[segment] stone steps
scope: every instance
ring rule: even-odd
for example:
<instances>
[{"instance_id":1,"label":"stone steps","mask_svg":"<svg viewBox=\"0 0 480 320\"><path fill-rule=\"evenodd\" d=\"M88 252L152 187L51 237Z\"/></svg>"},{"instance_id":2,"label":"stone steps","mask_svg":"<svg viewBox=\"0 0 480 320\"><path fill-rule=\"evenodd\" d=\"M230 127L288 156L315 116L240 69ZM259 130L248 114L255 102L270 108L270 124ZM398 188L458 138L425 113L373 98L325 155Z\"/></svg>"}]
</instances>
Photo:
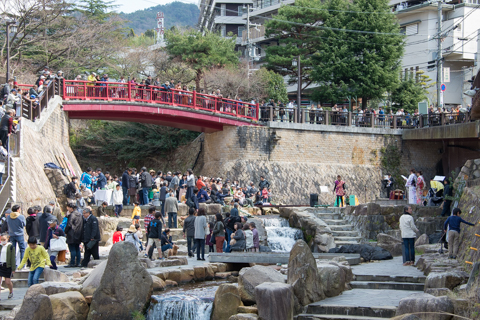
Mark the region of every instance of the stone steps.
<instances>
[{"instance_id":1,"label":"stone steps","mask_svg":"<svg viewBox=\"0 0 480 320\"><path fill-rule=\"evenodd\" d=\"M27 288L28 286L28 279L11 279L11 281L14 289L15 288ZM40 278L39 281L39 283L41 283L45 281L43 278ZM4 283L3 286L6 286Z\"/></svg>"},{"instance_id":2,"label":"stone steps","mask_svg":"<svg viewBox=\"0 0 480 320\"><path fill-rule=\"evenodd\" d=\"M332 212L319 213L315 212L315 216L320 219L324 220L325 219L330 219L334 220L336 219L340 219L340 217L341 217L339 213L330 213Z\"/></svg>"},{"instance_id":3,"label":"stone steps","mask_svg":"<svg viewBox=\"0 0 480 320\"><path fill-rule=\"evenodd\" d=\"M318 317L327 316L359 316L378 319L379 318L391 318L395 316L396 310L395 306L364 307L356 306L351 306L320 304L318 302L308 305L307 310L307 314ZM309 318L298 318L304 320Z\"/></svg>"},{"instance_id":4,"label":"stone steps","mask_svg":"<svg viewBox=\"0 0 480 320\"><path fill-rule=\"evenodd\" d=\"M387 320L391 318L384 318L364 316L346 315L318 315L302 314L297 315L294 319L299 320L373 320L371 319L378 320Z\"/></svg>"},{"instance_id":5,"label":"stone steps","mask_svg":"<svg viewBox=\"0 0 480 320\"><path fill-rule=\"evenodd\" d=\"M420 291L424 292L424 284L422 283L395 282L387 281L389 282L369 281L351 281L350 284L353 289L367 289L390 290L399 290Z\"/></svg>"},{"instance_id":6,"label":"stone steps","mask_svg":"<svg viewBox=\"0 0 480 320\"><path fill-rule=\"evenodd\" d=\"M338 247L345 245L359 244L359 242L357 241L344 241L336 240L335 238L335 243L337 248Z\"/></svg>"},{"instance_id":7,"label":"stone steps","mask_svg":"<svg viewBox=\"0 0 480 320\"><path fill-rule=\"evenodd\" d=\"M346 241L355 242L356 240L357 244L361 239L362 241L362 237L358 236L358 234L357 232L357 236L334 236L335 240L342 241Z\"/></svg>"},{"instance_id":8,"label":"stone steps","mask_svg":"<svg viewBox=\"0 0 480 320\"><path fill-rule=\"evenodd\" d=\"M340 226L347 225L348 223L348 222L344 220L330 219L323 219L323 220L327 225L332 226Z\"/></svg>"},{"instance_id":9,"label":"stone steps","mask_svg":"<svg viewBox=\"0 0 480 320\"><path fill-rule=\"evenodd\" d=\"M342 224L340 225L329 225L329 228L333 231L354 231L354 226L349 224Z\"/></svg>"},{"instance_id":10,"label":"stone steps","mask_svg":"<svg viewBox=\"0 0 480 320\"><path fill-rule=\"evenodd\" d=\"M358 281L373 281L386 282L390 281L395 282L421 283L425 283L426 276L419 277L415 276L395 276L373 275L355 275L355 280Z\"/></svg>"},{"instance_id":11,"label":"stone steps","mask_svg":"<svg viewBox=\"0 0 480 320\"><path fill-rule=\"evenodd\" d=\"M357 231L345 230L332 230L332 234L335 238L342 237L347 237L351 238L352 237L358 237L358 233Z\"/></svg>"}]
</instances>

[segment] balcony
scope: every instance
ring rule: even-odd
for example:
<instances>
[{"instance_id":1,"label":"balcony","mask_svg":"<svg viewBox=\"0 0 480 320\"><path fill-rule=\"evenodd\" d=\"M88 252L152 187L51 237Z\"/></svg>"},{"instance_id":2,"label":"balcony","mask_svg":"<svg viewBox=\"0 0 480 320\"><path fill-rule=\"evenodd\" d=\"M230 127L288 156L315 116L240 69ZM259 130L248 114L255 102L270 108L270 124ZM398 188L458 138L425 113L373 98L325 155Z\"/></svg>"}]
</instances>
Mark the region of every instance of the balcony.
<instances>
[{"instance_id":1,"label":"balcony","mask_svg":"<svg viewBox=\"0 0 480 320\"><path fill-rule=\"evenodd\" d=\"M250 42L256 42L265 38L265 27L263 24L262 26L251 28L250 29ZM247 42L247 32L245 29L242 34L242 44Z\"/></svg>"}]
</instances>

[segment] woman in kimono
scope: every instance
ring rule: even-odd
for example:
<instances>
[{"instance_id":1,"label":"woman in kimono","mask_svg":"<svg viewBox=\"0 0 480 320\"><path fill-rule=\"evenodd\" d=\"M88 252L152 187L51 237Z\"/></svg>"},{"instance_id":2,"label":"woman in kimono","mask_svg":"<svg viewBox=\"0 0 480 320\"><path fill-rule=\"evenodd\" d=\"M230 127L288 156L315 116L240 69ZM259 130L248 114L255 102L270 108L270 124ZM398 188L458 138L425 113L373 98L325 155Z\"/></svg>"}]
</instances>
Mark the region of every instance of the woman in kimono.
<instances>
[{"instance_id":1,"label":"woman in kimono","mask_svg":"<svg viewBox=\"0 0 480 320\"><path fill-rule=\"evenodd\" d=\"M415 169L411 169L410 172L410 174L405 185L408 191L408 204L416 204L416 177L415 173L416 173Z\"/></svg>"},{"instance_id":2,"label":"woman in kimono","mask_svg":"<svg viewBox=\"0 0 480 320\"><path fill-rule=\"evenodd\" d=\"M423 195L423 190L425 186L425 181L422 174L422 171L419 171L415 174L417 175L416 184L416 201L418 205L422 205Z\"/></svg>"}]
</instances>

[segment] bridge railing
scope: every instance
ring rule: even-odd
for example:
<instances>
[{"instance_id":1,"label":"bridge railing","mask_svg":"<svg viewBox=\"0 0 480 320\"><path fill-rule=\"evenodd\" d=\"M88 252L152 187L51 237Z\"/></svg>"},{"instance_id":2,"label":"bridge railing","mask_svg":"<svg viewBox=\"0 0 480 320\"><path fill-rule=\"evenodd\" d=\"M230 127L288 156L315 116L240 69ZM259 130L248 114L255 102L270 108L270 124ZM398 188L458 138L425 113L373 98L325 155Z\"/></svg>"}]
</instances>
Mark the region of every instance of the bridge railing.
<instances>
[{"instance_id":1,"label":"bridge railing","mask_svg":"<svg viewBox=\"0 0 480 320\"><path fill-rule=\"evenodd\" d=\"M198 93L195 91L190 91L171 89L167 90L161 87L119 82L98 82L94 83L81 80L64 80L63 87L63 100L89 100L112 101L120 101L154 103L185 107L200 110L210 111L214 113L230 115L239 118L258 121L258 104L249 103L240 101L222 98L217 96Z\"/></svg>"},{"instance_id":2,"label":"bridge railing","mask_svg":"<svg viewBox=\"0 0 480 320\"><path fill-rule=\"evenodd\" d=\"M21 115L16 115L34 121L40 118L41 113L48 105L49 100L55 96L55 84L56 80L54 79L50 81L46 89L40 92L38 96L38 101L30 99L30 95L28 95L28 98L22 97ZM34 86L32 85L18 85L23 90L28 90Z\"/></svg>"},{"instance_id":3,"label":"bridge railing","mask_svg":"<svg viewBox=\"0 0 480 320\"><path fill-rule=\"evenodd\" d=\"M260 115L259 119L261 122L274 121L278 121L296 123L305 123L325 125L355 126L358 127L381 128L398 129L410 129L446 125L469 122L471 121L470 114L462 112L444 113L421 115L405 115L379 114L337 111L310 109L300 109L300 120L297 119L297 109L284 107L270 106L266 107L260 107Z\"/></svg>"}]
</instances>

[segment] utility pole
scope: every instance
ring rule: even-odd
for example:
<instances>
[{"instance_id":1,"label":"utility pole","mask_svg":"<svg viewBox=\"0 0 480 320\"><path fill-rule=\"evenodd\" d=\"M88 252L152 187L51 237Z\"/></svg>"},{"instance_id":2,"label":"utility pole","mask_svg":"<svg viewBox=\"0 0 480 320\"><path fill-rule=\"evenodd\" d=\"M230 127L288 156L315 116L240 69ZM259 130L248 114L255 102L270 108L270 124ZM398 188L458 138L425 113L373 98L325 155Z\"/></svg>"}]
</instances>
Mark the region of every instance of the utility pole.
<instances>
[{"instance_id":1,"label":"utility pole","mask_svg":"<svg viewBox=\"0 0 480 320\"><path fill-rule=\"evenodd\" d=\"M249 80L250 66L250 57L251 51L250 53L251 48L250 43L250 14L249 16L250 10L250 6L248 3L246 7L247 13L247 24L246 22L247 28L247 39L246 43L247 59L247 77Z\"/></svg>"},{"instance_id":2,"label":"utility pole","mask_svg":"<svg viewBox=\"0 0 480 320\"><path fill-rule=\"evenodd\" d=\"M443 102L443 99L441 99L441 95L443 94L441 90L441 85L443 81L442 70L443 72L442 49L442 4L443 6L442 0L439 0L437 3L438 8L437 13L437 24L438 28L437 35L437 88L437 108L442 106Z\"/></svg>"},{"instance_id":3,"label":"utility pole","mask_svg":"<svg viewBox=\"0 0 480 320\"><path fill-rule=\"evenodd\" d=\"M300 124L301 122L301 88L302 84L301 73L301 67L300 54L298 57L297 67L298 65L297 74L298 79L297 84L298 84L297 91L297 120Z\"/></svg>"}]
</instances>

